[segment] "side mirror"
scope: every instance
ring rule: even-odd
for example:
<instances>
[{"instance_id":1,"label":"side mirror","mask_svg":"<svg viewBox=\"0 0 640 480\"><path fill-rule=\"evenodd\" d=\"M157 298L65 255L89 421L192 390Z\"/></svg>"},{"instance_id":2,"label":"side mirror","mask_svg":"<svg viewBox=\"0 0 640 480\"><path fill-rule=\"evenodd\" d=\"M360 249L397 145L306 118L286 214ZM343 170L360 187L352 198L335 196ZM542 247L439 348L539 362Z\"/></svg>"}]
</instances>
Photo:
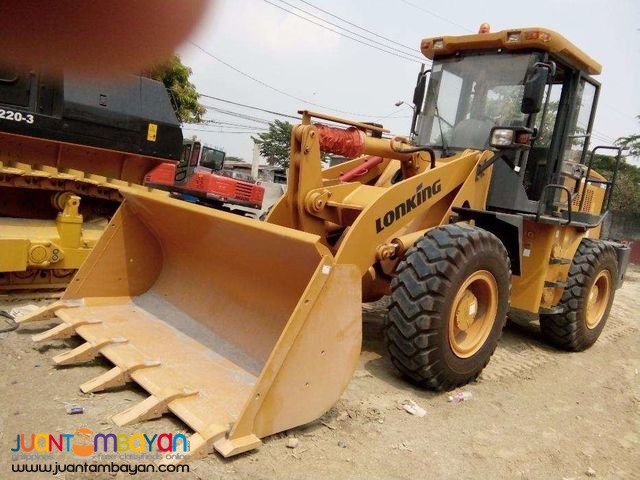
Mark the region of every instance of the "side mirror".
<instances>
[{"instance_id":1,"label":"side mirror","mask_svg":"<svg viewBox=\"0 0 640 480\"><path fill-rule=\"evenodd\" d=\"M414 89L413 100L414 109L411 126L411 133L415 134L416 121L418 116L422 110L424 99L427 81L427 74L432 70L422 71L422 69L418 76L416 85Z\"/></svg>"},{"instance_id":2,"label":"side mirror","mask_svg":"<svg viewBox=\"0 0 640 480\"><path fill-rule=\"evenodd\" d=\"M421 111L425 93L426 85L426 72L420 72L417 81L416 85L414 89L413 99L413 103L417 112Z\"/></svg>"},{"instance_id":3,"label":"side mirror","mask_svg":"<svg viewBox=\"0 0 640 480\"><path fill-rule=\"evenodd\" d=\"M521 113L528 114L537 113L541 110L545 89L551 73L552 76L552 66L548 64L536 63L533 71L526 81L524 86L524 90L521 108Z\"/></svg>"}]
</instances>

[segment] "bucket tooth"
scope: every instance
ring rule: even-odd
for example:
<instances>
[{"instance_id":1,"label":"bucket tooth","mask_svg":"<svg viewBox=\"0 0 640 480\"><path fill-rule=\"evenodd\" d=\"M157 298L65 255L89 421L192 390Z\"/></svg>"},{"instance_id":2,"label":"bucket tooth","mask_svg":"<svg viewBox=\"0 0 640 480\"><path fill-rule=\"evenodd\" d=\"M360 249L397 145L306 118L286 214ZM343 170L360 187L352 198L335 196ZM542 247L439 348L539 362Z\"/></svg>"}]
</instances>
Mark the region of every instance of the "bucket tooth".
<instances>
[{"instance_id":1,"label":"bucket tooth","mask_svg":"<svg viewBox=\"0 0 640 480\"><path fill-rule=\"evenodd\" d=\"M197 390L183 389L182 391L173 393L163 397L152 395L141 402L113 416L112 419L116 425L121 426L161 417L165 413L169 410L168 404L172 401L181 398L197 395Z\"/></svg>"},{"instance_id":2,"label":"bucket tooth","mask_svg":"<svg viewBox=\"0 0 640 480\"><path fill-rule=\"evenodd\" d=\"M34 342L39 343L52 340L63 339L69 338L75 334L75 326L70 324L62 323L44 332L34 335L31 337Z\"/></svg>"},{"instance_id":3,"label":"bucket tooth","mask_svg":"<svg viewBox=\"0 0 640 480\"><path fill-rule=\"evenodd\" d=\"M223 439L228 429L229 428L218 424L212 424L203 431L201 432L197 432L190 436L188 440L189 444L189 452L187 458L183 459L167 460L161 463L168 464L177 464L206 457L206 456L214 451L214 444L218 439Z\"/></svg>"},{"instance_id":4,"label":"bucket tooth","mask_svg":"<svg viewBox=\"0 0 640 480\"><path fill-rule=\"evenodd\" d=\"M68 352L63 353L53 357L53 361L58 365L70 365L84 363L93 360L98 354L101 349L108 345L115 343L124 343L128 341L126 338L116 337L101 340L97 342L87 342L79 346Z\"/></svg>"},{"instance_id":5,"label":"bucket tooth","mask_svg":"<svg viewBox=\"0 0 640 480\"><path fill-rule=\"evenodd\" d=\"M63 317L65 310L95 305L125 303L128 301L128 297L109 297L107 298L92 298L87 301L83 298L72 298L62 299L40 308L30 313L15 319L15 323L22 324L51 319L55 316Z\"/></svg>"},{"instance_id":6,"label":"bucket tooth","mask_svg":"<svg viewBox=\"0 0 640 480\"><path fill-rule=\"evenodd\" d=\"M41 308L23 316L16 318L15 321L17 324L21 324L50 319L55 316L57 311L61 309L80 306L83 304L81 300L66 301L64 300L59 300L49 305L41 307Z\"/></svg>"},{"instance_id":7,"label":"bucket tooth","mask_svg":"<svg viewBox=\"0 0 640 480\"><path fill-rule=\"evenodd\" d=\"M153 361L149 360L142 363L125 368L117 366L102 374L82 384L80 388L83 393L93 393L123 386L132 380L130 374L134 371L143 368L150 368L161 365L161 363L157 361Z\"/></svg>"},{"instance_id":8,"label":"bucket tooth","mask_svg":"<svg viewBox=\"0 0 640 480\"><path fill-rule=\"evenodd\" d=\"M259 447L262 443L260 439L255 435L252 434L234 439L222 438L214 442L215 449L225 458L243 453Z\"/></svg>"},{"instance_id":9,"label":"bucket tooth","mask_svg":"<svg viewBox=\"0 0 640 480\"><path fill-rule=\"evenodd\" d=\"M83 325L100 323L100 320L87 320L82 322L72 323L64 322L44 332L31 336L32 340L37 343L53 340L66 339L72 337L76 332L76 327Z\"/></svg>"}]
</instances>

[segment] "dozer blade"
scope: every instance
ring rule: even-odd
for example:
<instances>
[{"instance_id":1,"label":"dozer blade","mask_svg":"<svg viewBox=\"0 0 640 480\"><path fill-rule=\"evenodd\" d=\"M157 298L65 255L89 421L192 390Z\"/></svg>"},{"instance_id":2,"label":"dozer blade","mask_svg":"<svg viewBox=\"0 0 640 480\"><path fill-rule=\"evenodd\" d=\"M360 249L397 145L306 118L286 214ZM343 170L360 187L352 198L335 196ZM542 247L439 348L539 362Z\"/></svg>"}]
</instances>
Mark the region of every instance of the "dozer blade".
<instances>
[{"instance_id":1,"label":"dozer blade","mask_svg":"<svg viewBox=\"0 0 640 480\"><path fill-rule=\"evenodd\" d=\"M154 195L129 192L109 226L59 302L20 320L20 324L56 315L63 323L35 338L38 342L78 334L86 343L53 359L58 364L69 365L88 361L101 354L115 365L112 369L80 386L84 392L95 392L135 382L151 394L146 400L112 417L118 426L156 417L171 411L195 431L190 441L190 456L202 455L215 449L226 457L255 448L265 436L312 421L320 416L337 401L350 379L357 364L361 343L361 273L355 266L336 264L317 236Z\"/></svg>"}]
</instances>

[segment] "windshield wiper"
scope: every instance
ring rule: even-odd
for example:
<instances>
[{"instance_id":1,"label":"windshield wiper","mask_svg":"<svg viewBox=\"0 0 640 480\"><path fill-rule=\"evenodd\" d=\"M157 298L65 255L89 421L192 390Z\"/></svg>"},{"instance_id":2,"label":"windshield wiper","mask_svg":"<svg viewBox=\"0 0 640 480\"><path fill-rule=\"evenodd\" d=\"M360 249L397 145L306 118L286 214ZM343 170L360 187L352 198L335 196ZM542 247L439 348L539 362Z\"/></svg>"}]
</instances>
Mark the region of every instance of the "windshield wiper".
<instances>
[{"instance_id":1,"label":"windshield wiper","mask_svg":"<svg viewBox=\"0 0 640 480\"><path fill-rule=\"evenodd\" d=\"M443 133L442 123L442 119L439 112L437 101L434 103L436 116L438 120L438 124L441 136L442 147L442 151L444 157L449 156L449 152L447 143Z\"/></svg>"}]
</instances>

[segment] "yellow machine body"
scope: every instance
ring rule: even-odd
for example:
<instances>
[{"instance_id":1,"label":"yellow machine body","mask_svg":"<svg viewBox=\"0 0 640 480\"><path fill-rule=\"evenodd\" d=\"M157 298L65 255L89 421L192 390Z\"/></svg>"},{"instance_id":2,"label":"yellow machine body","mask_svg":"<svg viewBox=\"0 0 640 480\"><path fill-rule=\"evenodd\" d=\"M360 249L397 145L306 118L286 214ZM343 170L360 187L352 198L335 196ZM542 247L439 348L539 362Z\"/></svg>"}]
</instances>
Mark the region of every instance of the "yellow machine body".
<instances>
[{"instance_id":1,"label":"yellow machine body","mask_svg":"<svg viewBox=\"0 0 640 480\"><path fill-rule=\"evenodd\" d=\"M13 291L40 289L63 289L90 253L122 198L119 191L120 187L142 184L145 173L159 163L160 159L102 149L0 132L0 195L3 199L0 208L0 290ZM154 191L156 195L167 196L166 192Z\"/></svg>"},{"instance_id":2,"label":"yellow machine body","mask_svg":"<svg viewBox=\"0 0 640 480\"><path fill-rule=\"evenodd\" d=\"M191 455L203 454L214 448L226 457L257 447L260 438L311 421L327 410L341 395L357 365L361 341L361 298L377 298L386 291L395 262L428 229L451 222L455 205L484 209L492 167L477 175L478 165L492 157L493 152L467 151L432 164L426 152L404 153L408 146L399 139L366 138L364 152L384 153L384 161L354 182L340 182L340 174L365 161L363 156L322 172L317 127L309 120L316 115L305 111L303 124L294 128L288 194L278 202L264 223L127 187L119 189L124 200L103 235L59 302L23 319L22 323L57 315L62 323L34 339L44 341L79 334L87 343L53 359L59 364L81 363L102 354L115 365L112 370L82 385L83 391L93 392L135 381L151 394L147 400L113 417L116 423L125 424L173 412L194 430ZM535 309L535 295L541 296L548 272L538 270L556 232L534 232L523 275L514 288L514 300ZM566 230L560 238L569 256L580 237ZM399 169L405 170L408 178L394 184L391 180ZM328 242L328 232L342 230L339 241ZM407 199L413 199L423 208L407 209Z\"/></svg>"},{"instance_id":3,"label":"yellow machine body","mask_svg":"<svg viewBox=\"0 0 640 480\"><path fill-rule=\"evenodd\" d=\"M276 204L264 223L162 196L123 184L117 188L123 202L60 301L18 320L22 324L56 316L62 323L34 337L37 342L79 335L86 343L53 359L60 366L85 362L101 354L114 364L114 368L80 386L84 392L97 392L135 381L151 395L147 399L112 417L120 426L173 412L194 431L190 441L192 457L215 450L227 457L258 447L262 437L315 420L339 399L357 365L361 342L361 301L376 299L387 293L396 267L405 253L430 229L459 221L457 208L485 210L492 173L493 151L466 150L438 160L428 148L418 148L404 138L379 138L386 130L304 110L302 123L293 128L287 193ZM558 303L571 259L586 231L560 225L543 225L526 220L524 228L520 274L512 278L511 305L537 315L543 308L551 309ZM341 146L359 144L358 154L343 164L321 170L321 150L328 151L325 135L349 139ZM323 133L328 127L312 123L312 118L344 124L350 128ZM582 185L594 194L588 207L597 211L602 202L594 185ZM344 175L363 165L368 165L356 178L346 181Z\"/></svg>"},{"instance_id":4,"label":"yellow machine body","mask_svg":"<svg viewBox=\"0 0 640 480\"><path fill-rule=\"evenodd\" d=\"M454 53L458 51L499 49L505 49L509 51L515 51L529 49L537 49L558 55L563 61L577 69L585 71L590 74L600 74L602 68L600 64L560 34L554 31L539 27L530 27L528 28L511 29L490 33L483 33L455 36L432 37L423 39L421 43L421 51L428 58L432 59L436 57Z\"/></svg>"},{"instance_id":5,"label":"yellow machine body","mask_svg":"<svg viewBox=\"0 0 640 480\"><path fill-rule=\"evenodd\" d=\"M258 446L262 437L308 422L323 414L340 396L356 367L360 352L362 279L368 289L376 282L368 275L374 262L395 262L395 238L448 221L452 206L469 202L481 209L491 171L476 179L475 168L492 152L469 151L431 167L424 153L406 154L398 150L404 144L384 139L370 139L371 149L389 155L372 176L380 174L379 186L337 182L339 172L364 159L356 159L340 167L321 171L318 136L306 113L304 124L295 129L289 192L274 209L268 222L261 222L122 186L123 203L60 301L21 320L21 324L55 314L63 323L35 337L39 342L79 334L87 343L54 359L59 364L81 363L100 353L116 365L113 370L81 386L84 391L98 391L134 380L150 393L150 398L113 418L119 425L173 412L195 431L191 453L195 455L215 449L227 457ZM376 233L376 220L426 187L423 209L407 212L394 224ZM332 221L350 225L339 245L329 245L322 227ZM415 168L415 175L392 186L390 179L399 168ZM329 203L311 202L318 194L328 196Z\"/></svg>"},{"instance_id":6,"label":"yellow machine body","mask_svg":"<svg viewBox=\"0 0 640 480\"><path fill-rule=\"evenodd\" d=\"M79 211L80 197L66 193L62 199L63 206L54 223L48 220L5 218L0 221L0 272L11 272L12 278L5 277L0 280L0 286L10 287L15 290L22 288L30 289L34 287L33 275L27 270L32 269L39 270L40 284L45 284L40 278L45 277L47 281L46 285L51 288L62 288L66 286L74 272L84 261L99 238L106 225L106 220L98 221L83 225L83 218ZM48 269L51 265L56 268Z\"/></svg>"}]
</instances>

